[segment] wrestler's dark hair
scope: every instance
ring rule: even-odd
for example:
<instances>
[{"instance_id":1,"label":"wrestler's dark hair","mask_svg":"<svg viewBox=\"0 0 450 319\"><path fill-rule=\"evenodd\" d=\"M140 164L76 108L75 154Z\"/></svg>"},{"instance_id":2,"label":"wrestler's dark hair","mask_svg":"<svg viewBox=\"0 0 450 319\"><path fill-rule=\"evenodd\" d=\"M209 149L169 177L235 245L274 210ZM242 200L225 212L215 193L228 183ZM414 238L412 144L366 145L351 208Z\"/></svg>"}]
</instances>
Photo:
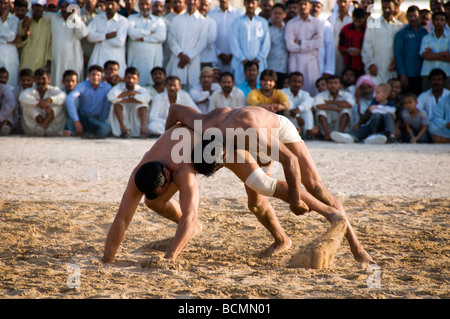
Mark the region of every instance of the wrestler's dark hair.
<instances>
[{"instance_id":1,"label":"wrestler's dark hair","mask_svg":"<svg viewBox=\"0 0 450 319\"><path fill-rule=\"evenodd\" d=\"M209 139L203 138L201 143L197 144L193 149L191 153L191 158L195 169L198 174L204 175L208 177L213 175L222 165L222 154L223 144L214 142L215 138L214 135ZM200 156L200 159L194 156L197 152Z\"/></svg>"},{"instance_id":2,"label":"wrestler's dark hair","mask_svg":"<svg viewBox=\"0 0 450 319\"><path fill-rule=\"evenodd\" d=\"M159 196L156 192L157 189L165 185L167 181L163 170L165 166L161 163L156 161L151 161L142 165L136 172L134 181L138 190L144 194L147 198L151 200L156 198Z\"/></svg>"}]
</instances>

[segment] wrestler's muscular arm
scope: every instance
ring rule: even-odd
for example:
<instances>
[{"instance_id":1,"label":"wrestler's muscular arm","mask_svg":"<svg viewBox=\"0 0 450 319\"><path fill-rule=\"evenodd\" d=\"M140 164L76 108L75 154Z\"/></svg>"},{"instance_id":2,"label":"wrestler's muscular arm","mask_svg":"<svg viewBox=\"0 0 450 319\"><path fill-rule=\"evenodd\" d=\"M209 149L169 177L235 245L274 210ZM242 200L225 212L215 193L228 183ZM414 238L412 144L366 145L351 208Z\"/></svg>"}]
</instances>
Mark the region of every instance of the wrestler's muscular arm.
<instances>
[{"instance_id":1,"label":"wrestler's muscular arm","mask_svg":"<svg viewBox=\"0 0 450 319\"><path fill-rule=\"evenodd\" d=\"M180 122L184 125L194 129L194 122L198 117L202 115L201 113L194 109L188 106L177 104L172 104L169 108L168 116L166 122L165 130L167 130L179 122Z\"/></svg>"},{"instance_id":2,"label":"wrestler's muscular arm","mask_svg":"<svg viewBox=\"0 0 450 319\"><path fill-rule=\"evenodd\" d=\"M175 260L191 238L195 233L198 222L199 194L198 185L194 169L186 167L179 170L172 176L173 182L179 188L179 201L182 215L178 222L178 226L175 235L165 256L168 260Z\"/></svg>"},{"instance_id":3,"label":"wrestler's muscular arm","mask_svg":"<svg viewBox=\"0 0 450 319\"><path fill-rule=\"evenodd\" d=\"M131 175L126 189L124 193L117 213L106 239L104 254L102 260L105 263L113 263L114 261L117 250L123 239L125 232L131 221L143 195L137 188L134 181L135 171Z\"/></svg>"}]
</instances>

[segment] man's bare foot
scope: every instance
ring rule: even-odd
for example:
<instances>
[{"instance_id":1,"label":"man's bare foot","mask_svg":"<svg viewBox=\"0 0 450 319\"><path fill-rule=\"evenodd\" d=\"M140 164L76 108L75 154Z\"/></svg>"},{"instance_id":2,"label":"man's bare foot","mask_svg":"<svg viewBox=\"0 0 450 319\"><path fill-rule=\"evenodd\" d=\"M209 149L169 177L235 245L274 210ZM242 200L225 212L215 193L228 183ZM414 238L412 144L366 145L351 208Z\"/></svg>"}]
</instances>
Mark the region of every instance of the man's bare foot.
<instances>
[{"instance_id":1,"label":"man's bare foot","mask_svg":"<svg viewBox=\"0 0 450 319\"><path fill-rule=\"evenodd\" d=\"M287 240L282 242L278 243L275 242L264 251L264 257L270 257L279 254L284 251L288 249L292 246L292 242L288 237Z\"/></svg>"},{"instance_id":2,"label":"man's bare foot","mask_svg":"<svg viewBox=\"0 0 450 319\"><path fill-rule=\"evenodd\" d=\"M365 249L361 247L358 251L353 251L352 249L352 254L353 254L356 261L360 263L360 267L363 269L367 268L370 264L374 264L375 263L371 257L365 250Z\"/></svg>"}]
</instances>

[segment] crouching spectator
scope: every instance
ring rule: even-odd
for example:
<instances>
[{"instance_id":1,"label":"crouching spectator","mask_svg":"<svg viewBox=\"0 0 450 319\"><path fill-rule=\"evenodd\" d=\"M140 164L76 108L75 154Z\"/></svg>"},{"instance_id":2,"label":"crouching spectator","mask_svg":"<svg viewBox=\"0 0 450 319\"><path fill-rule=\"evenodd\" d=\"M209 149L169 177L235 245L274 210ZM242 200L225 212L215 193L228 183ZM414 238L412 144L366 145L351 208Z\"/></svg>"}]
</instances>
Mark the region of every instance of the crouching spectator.
<instances>
[{"instance_id":1,"label":"crouching spectator","mask_svg":"<svg viewBox=\"0 0 450 319\"><path fill-rule=\"evenodd\" d=\"M121 82L113 87L108 94L108 99L112 104L108 121L110 123L112 130L112 134L117 137L125 138L132 137L138 137L145 138L147 135L147 118L148 104L150 101L150 96L147 90L138 84L139 80L139 71L134 67L128 67L125 72L124 82Z\"/></svg>"},{"instance_id":2,"label":"crouching spectator","mask_svg":"<svg viewBox=\"0 0 450 319\"><path fill-rule=\"evenodd\" d=\"M58 87L49 85L50 81L50 77L48 73L45 69L41 68L34 71L34 86L23 91L19 96L19 101L22 107L22 114L21 125L26 135L44 136L62 136L67 117L63 106L67 95Z\"/></svg>"}]
</instances>

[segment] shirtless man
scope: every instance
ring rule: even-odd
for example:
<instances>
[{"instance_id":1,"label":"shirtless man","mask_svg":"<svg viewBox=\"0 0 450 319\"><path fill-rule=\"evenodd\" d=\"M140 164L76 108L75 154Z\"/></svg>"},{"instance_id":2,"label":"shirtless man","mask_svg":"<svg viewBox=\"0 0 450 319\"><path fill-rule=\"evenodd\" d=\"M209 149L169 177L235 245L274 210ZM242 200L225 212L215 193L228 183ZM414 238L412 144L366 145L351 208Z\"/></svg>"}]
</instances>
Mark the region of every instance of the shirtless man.
<instances>
[{"instance_id":1,"label":"shirtless man","mask_svg":"<svg viewBox=\"0 0 450 319\"><path fill-rule=\"evenodd\" d=\"M254 129L253 131L258 132L260 128L267 128L267 134L275 134L279 138L278 149L280 158L288 157L293 165L282 164L284 170L288 188L287 202L291 203L291 210L295 213L304 203L305 199L297 197L300 193L301 183L305 186L306 190L315 198L326 205L333 207L334 211L326 210L320 210L316 212L323 215L332 225L338 220L344 219L347 225L346 236L355 259L362 264L370 264L372 259L359 241L346 215L342 205L325 187L309 152L294 126L282 116L275 114L257 106L248 106L241 108L218 108L206 114L202 114L187 106L174 104L170 107L166 125L166 130L179 122L194 130L196 121L201 121L202 132L195 132L201 134L210 128L218 128L226 137L226 130L231 128ZM264 216L265 213L274 211L265 196L253 190L246 185L246 190L248 197L250 210L258 216ZM269 144L277 142L272 136L266 136L259 134L256 138L264 140L267 149L272 149ZM298 161L301 179L296 176L298 171L292 161L292 154ZM224 144L230 141L225 138Z\"/></svg>"},{"instance_id":2,"label":"shirtless man","mask_svg":"<svg viewBox=\"0 0 450 319\"><path fill-rule=\"evenodd\" d=\"M175 260L191 238L202 230L202 226L198 220L199 194L195 168L191 161L181 162L173 156L172 151L180 142L187 143L190 151L196 143L193 131L178 124L166 131L143 157L131 174L117 214L106 238L104 255L102 261L106 263L113 263L118 248L141 200L145 194L145 204L151 209L162 216L179 224L178 225L175 235L165 256L166 259ZM276 241L266 250L265 255L269 256L277 254L291 247L292 243L280 225L273 210L264 209L264 214L256 214L259 220L269 231ZM252 187L251 183L247 181L252 172L256 171L260 167L247 151L242 151L239 155L245 157L245 163L230 163L223 165L230 169L243 181ZM266 176L272 188L258 189L264 193L273 192L273 196L288 202L288 187L286 182L278 181ZM308 202L312 209L319 211L329 211L333 209L319 202L301 188L302 195ZM179 190L179 202L171 198ZM179 136L183 136L183 140L179 142Z\"/></svg>"}]
</instances>

